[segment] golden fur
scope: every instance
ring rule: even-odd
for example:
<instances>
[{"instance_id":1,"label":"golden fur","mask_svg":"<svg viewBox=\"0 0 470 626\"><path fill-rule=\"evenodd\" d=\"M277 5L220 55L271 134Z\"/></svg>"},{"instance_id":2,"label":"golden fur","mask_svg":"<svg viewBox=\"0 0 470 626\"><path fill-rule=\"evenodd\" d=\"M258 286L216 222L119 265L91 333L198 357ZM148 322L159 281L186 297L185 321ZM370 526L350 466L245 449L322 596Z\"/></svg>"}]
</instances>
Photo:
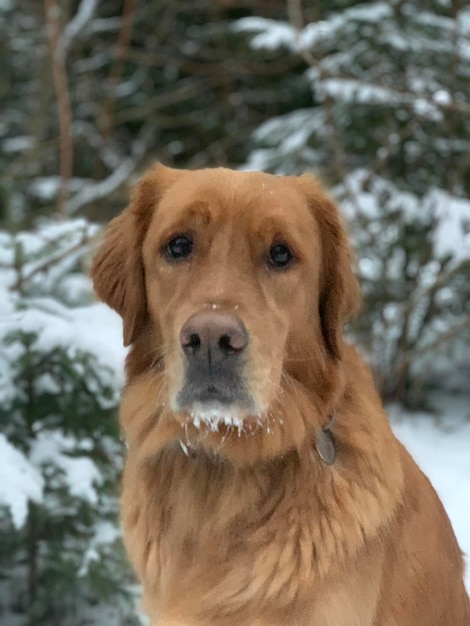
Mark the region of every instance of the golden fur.
<instances>
[{"instance_id":1,"label":"golden fur","mask_svg":"<svg viewBox=\"0 0 470 626\"><path fill-rule=\"evenodd\" d=\"M127 550L144 590L144 606L154 626L469 626L470 608L464 587L462 558L448 519L433 488L392 433L369 372L354 349L342 340L343 324L358 309L359 289L351 268L351 254L337 211L313 177L277 177L261 173L241 173L223 169L183 172L156 165L139 181L128 209L112 221L92 269L96 293L123 317L125 345L130 345L120 419L129 447L123 480L122 513ZM249 402L235 401L210 420L202 408L182 406L178 398L188 379L180 329L202 311L208 319L227 320L245 327L248 344L238 367ZM335 414L332 431L336 457L330 466L321 459L314 441ZM266 257L274 242L287 243L294 252L294 261L283 269L271 267ZM181 234L190 238L194 246L187 259L168 259L168 242Z\"/></svg>"}]
</instances>

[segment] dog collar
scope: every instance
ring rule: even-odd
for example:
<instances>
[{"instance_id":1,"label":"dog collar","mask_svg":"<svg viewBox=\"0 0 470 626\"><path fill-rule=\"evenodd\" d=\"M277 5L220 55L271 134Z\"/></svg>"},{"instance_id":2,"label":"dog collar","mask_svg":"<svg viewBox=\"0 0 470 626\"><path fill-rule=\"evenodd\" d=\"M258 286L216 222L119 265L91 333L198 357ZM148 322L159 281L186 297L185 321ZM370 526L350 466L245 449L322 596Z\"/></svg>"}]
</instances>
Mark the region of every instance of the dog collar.
<instances>
[{"instance_id":1,"label":"dog collar","mask_svg":"<svg viewBox=\"0 0 470 626\"><path fill-rule=\"evenodd\" d=\"M336 418L336 412L334 411L331 415L326 425L317 432L315 443L316 450L320 458L325 464L329 465L333 464L336 458L336 454L335 443L331 428Z\"/></svg>"}]
</instances>

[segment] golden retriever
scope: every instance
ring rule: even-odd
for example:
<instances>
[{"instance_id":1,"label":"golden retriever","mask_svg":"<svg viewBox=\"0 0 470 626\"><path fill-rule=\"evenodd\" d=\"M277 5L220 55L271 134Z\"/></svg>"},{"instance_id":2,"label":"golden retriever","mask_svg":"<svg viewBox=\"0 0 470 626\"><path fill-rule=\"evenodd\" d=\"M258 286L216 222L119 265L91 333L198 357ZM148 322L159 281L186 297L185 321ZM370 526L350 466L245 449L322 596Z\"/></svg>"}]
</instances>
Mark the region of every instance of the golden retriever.
<instances>
[{"instance_id":1,"label":"golden retriever","mask_svg":"<svg viewBox=\"0 0 470 626\"><path fill-rule=\"evenodd\" d=\"M470 624L469 600L464 587L462 557L446 513L430 483L392 433L369 371L353 348L343 340L343 324L359 307L359 288L351 268L350 249L335 206L312 176L288 177L214 169L182 171L156 165L137 184L129 207L111 223L91 269L97 295L123 317L125 345L131 345L119 420L129 446L123 481L122 514L126 547L144 591L144 606L153 626L466 626Z\"/></svg>"}]
</instances>

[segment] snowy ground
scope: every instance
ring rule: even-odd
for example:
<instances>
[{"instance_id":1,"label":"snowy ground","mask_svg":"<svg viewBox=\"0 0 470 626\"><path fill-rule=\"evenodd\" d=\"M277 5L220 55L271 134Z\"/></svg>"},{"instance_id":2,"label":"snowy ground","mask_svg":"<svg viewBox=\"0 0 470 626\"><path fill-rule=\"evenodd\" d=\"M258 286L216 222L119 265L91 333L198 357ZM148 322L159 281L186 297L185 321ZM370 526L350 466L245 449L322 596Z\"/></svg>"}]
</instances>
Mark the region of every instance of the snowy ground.
<instances>
[{"instance_id":1,"label":"snowy ground","mask_svg":"<svg viewBox=\"0 0 470 626\"><path fill-rule=\"evenodd\" d=\"M435 399L434 404L439 412L436 418L424 413L407 414L397 406L390 407L389 412L393 428L397 436L407 448L417 463L430 479L445 506L461 548L467 556L466 586L470 593L470 406L467 399L446 398Z\"/></svg>"}]
</instances>

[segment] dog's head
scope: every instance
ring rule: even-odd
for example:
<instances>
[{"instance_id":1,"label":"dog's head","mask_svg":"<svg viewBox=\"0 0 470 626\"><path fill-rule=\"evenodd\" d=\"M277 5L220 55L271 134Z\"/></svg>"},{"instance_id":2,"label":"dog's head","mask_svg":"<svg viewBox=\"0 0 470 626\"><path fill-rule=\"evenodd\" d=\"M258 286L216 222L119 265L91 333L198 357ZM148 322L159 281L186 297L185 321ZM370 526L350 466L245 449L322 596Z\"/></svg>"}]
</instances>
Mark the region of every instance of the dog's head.
<instances>
[{"instance_id":1,"label":"dog's head","mask_svg":"<svg viewBox=\"0 0 470 626\"><path fill-rule=\"evenodd\" d=\"M158 165L146 173L136 187L129 207L111 223L91 269L97 295L123 317L125 345L133 345L127 363L129 379L123 400L122 422L131 445L140 445L148 455L179 440L183 448L199 446L243 463L271 457L303 444L309 433L326 421L341 387L342 329L345 321L356 309L359 297L347 240L336 209L312 176L279 177L262 173L239 173L224 168L182 172Z\"/></svg>"}]
</instances>

